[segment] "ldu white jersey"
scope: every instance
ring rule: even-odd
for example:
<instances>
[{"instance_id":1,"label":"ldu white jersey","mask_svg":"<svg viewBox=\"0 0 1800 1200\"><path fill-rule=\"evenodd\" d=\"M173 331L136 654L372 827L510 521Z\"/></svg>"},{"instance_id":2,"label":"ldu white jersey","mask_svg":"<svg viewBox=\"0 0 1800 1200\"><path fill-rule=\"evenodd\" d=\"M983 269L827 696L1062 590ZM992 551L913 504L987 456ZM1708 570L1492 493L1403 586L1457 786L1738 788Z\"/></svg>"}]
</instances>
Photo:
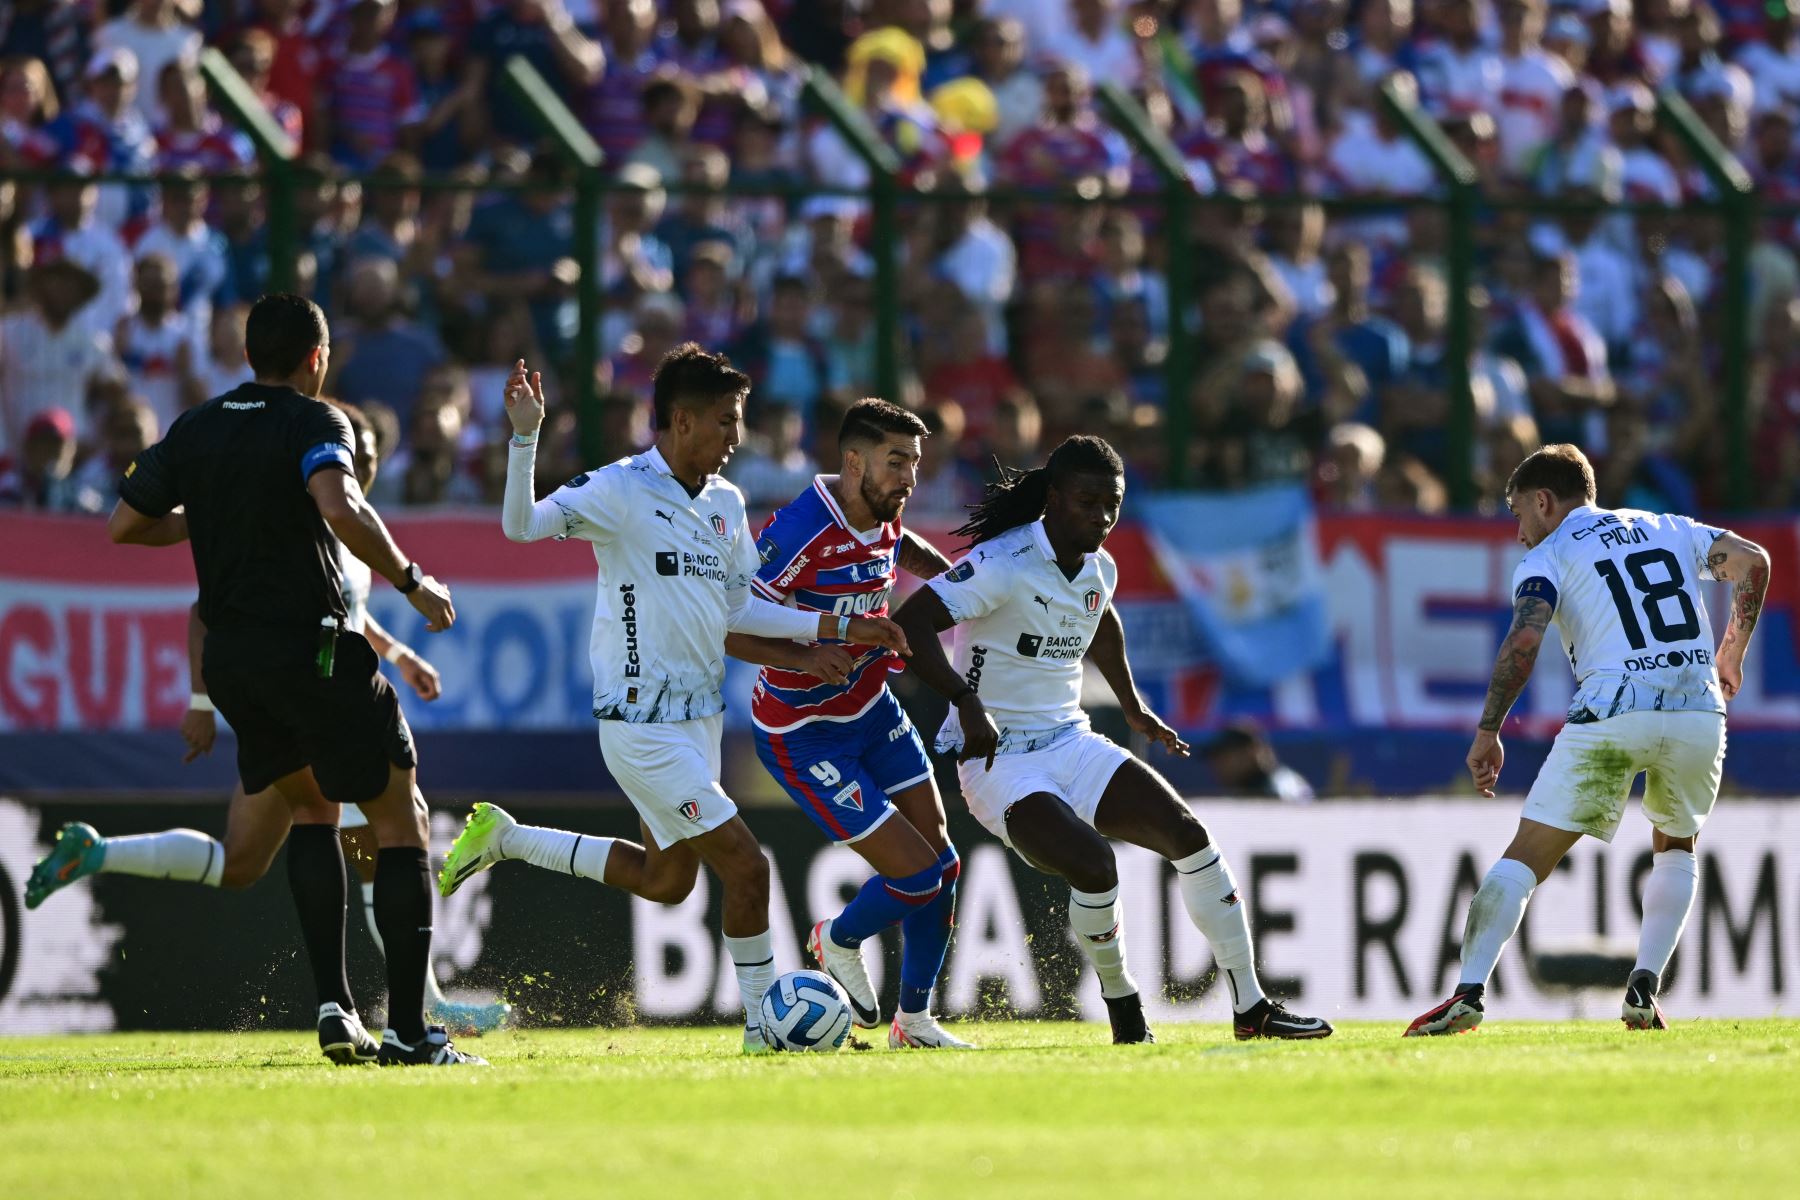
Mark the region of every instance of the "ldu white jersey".
<instances>
[{"instance_id":1,"label":"ldu white jersey","mask_svg":"<svg viewBox=\"0 0 1800 1200\"><path fill-rule=\"evenodd\" d=\"M561 512L562 528L551 533L559 540L573 538L593 542L600 579L589 651L595 680L593 714L597 719L642 722L685 721L723 711L724 644L729 613L746 598L749 583L759 565L741 491L718 475L709 476L697 495L690 497L656 449L576 477L546 499Z\"/></svg>"},{"instance_id":2,"label":"ldu white jersey","mask_svg":"<svg viewBox=\"0 0 1800 1200\"><path fill-rule=\"evenodd\" d=\"M970 687L974 687L1000 731L998 754L1018 753L1041 748L1089 723L1079 703L1084 656L1117 587L1117 564L1104 550L1088 555L1073 580L1063 575L1040 520L1008 531L974 549L947 572L927 582L956 621L953 663ZM936 737L940 753L961 747L961 723L953 709Z\"/></svg>"},{"instance_id":3,"label":"ldu white jersey","mask_svg":"<svg viewBox=\"0 0 1800 1200\"><path fill-rule=\"evenodd\" d=\"M1611 511L1585 505L1570 512L1549 537L1522 557L1514 575L1515 599L1533 595L1548 601L1578 684L1567 717L1573 723L1585 723L1639 710L1725 712L1714 659L1715 642L1698 583L1714 578L1706 560L1722 531L1681 516L1626 509Z\"/></svg>"}]
</instances>

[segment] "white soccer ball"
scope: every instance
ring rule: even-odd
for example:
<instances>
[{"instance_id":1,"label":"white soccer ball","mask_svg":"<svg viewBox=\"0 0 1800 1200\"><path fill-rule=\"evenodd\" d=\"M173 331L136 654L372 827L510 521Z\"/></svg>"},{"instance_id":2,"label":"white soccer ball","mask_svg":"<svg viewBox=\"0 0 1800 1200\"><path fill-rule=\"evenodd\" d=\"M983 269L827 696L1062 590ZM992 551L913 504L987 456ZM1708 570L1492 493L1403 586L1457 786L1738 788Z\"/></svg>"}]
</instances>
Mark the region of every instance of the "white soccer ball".
<instances>
[{"instance_id":1,"label":"white soccer ball","mask_svg":"<svg viewBox=\"0 0 1800 1200\"><path fill-rule=\"evenodd\" d=\"M848 999L838 985L827 975L819 971L801 970L782 975L766 990L760 1005L762 1037L770 1048L779 1051L835 1051L842 1046L848 1035L852 1020Z\"/></svg>"}]
</instances>

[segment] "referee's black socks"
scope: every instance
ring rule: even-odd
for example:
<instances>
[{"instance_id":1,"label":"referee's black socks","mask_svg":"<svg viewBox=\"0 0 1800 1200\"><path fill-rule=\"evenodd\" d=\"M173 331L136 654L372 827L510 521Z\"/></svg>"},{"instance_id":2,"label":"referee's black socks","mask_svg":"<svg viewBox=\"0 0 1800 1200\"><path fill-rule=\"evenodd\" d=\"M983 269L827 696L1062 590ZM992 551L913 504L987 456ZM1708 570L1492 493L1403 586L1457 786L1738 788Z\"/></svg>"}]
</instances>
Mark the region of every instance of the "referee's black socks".
<instances>
[{"instance_id":1,"label":"referee's black socks","mask_svg":"<svg viewBox=\"0 0 1800 1200\"><path fill-rule=\"evenodd\" d=\"M345 919L347 899L346 865L336 825L296 825L289 832L287 854L288 879L312 970L319 1004L336 1003L349 1013L356 1010L345 970Z\"/></svg>"},{"instance_id":2,"label":"referee's black socks","mask_svg":"<svg viewBox=\"0 0 1800 1200\"><path fill-rule=\"evenodd\" d=\"M374 897L375 918L384 944L389 990L388 1026L405 1044L416 1045L424 1036L423 998L432 934L432 890L426 850L416 847L382 848L378 853Z\"/></svg>"}]
</instances>

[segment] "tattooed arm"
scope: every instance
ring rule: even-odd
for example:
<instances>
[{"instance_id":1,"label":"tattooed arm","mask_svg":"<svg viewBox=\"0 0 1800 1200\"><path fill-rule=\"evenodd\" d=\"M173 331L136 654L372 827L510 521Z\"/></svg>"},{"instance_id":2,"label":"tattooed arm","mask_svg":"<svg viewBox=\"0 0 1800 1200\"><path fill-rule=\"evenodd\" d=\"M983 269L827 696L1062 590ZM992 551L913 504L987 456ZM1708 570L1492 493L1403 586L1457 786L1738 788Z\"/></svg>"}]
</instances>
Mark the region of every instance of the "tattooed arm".
<instances>
[{"instance_id":1,"label":"tattooed arm","mask_svg":"<svg viewBox=\"0 0 1800 1200\"><path fill-rule=\"evenodd\" d=\"M904 530L898 549L897 564L899 569L919 579L933 578L952 567L952 562L927 541L910 530Z\"/></svg>"},{"instance_id":2,"label":"tattooed arm","mask_svg":"<svg viewBox=\"0 0 1800 1200\"><path fill-rule=\"evenodd\" d=\"M1742 683L1743 662L1750 637L1758 621L1769 582L1771 559L1762 546L1727 531L1713 543L1707 561L1714 578L1734 584L1730 617L1716 657L1723 694L1728 701L1735 696Z\"/></svg>"},{"instance_id":3,"label":"tattooed arm","mask_svg":"<svg viewBox=\"0 0 1800 1200\"><path fill-rule=\"evenodd\" d=\"M1525 595L1516 600L1513 622L1497 656L1477 734L1466 760L1476 789L1491 799L1504 759L1499 731L1508 713L1530 677L1553 610L1549 602L1539 596Z\"/></svg>"}]
</instances>

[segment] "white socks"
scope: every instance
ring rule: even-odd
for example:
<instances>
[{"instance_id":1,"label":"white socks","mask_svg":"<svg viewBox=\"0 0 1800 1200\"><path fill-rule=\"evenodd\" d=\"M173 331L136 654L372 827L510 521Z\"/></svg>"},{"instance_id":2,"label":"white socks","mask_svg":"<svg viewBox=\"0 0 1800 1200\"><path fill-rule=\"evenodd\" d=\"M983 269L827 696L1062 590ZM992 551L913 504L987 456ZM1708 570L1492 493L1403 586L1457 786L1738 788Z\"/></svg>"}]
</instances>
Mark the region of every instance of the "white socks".
<instances>
[{"instance_id":1,"label":"white socks","mask_svg":"<svg viewBox=\"0 0 1800 1200\"><path fill-rule=\"evenodd\" d=\"M505 832L500 848L504 858L521 859L537 867L603 882L606 863L615 839L580 834L555 829L518 824Z\"/></svg>"},{"instance_id":2,"label":"white socks","mask_svg":"<svg viewBox=\"0 0 1800 1200\"><path fill-rule=\"evenodd\" d=\"M1644 887L1640 948L1635 970L1649 970L1659 978L1667 966L1686 922L1697 890L1698 864L1695 852L1679 849L1669 849L1654 855L1652 868Z\"/></svg>"},{"instance_id":3,"label":"white socks","mask_svg":"<svg viewBox=\"0 0 1800 1200\"><path fill-rule=\"evenodd\" d=\"M199 883L214 887L219 885L225 858L223 847L216 839L190 829L176 829L153 834L110 837L104 840L104 855L99 871Z\"/></svg>"},{"instance_id":4,"label":"white socks","mask_svg":"<svg viewBox=\"0 0 1800 1200\"><path fill-rule=\"evenodd\" d=\"M766 930L761 933L744 937L724 936L723 940L733 962L746 1015L746 1029L760 1028L760 1006L762 998L775 979L773 946L770 933Z\"/></svg>"},{"instance_id":5,"label":"white socks","mask_svg":"<svg viewBox=\"0 0 1800 1200\"><path fill-rule=\"evenodd\" d=\"M1118 902L1117 886L1102 893L1087 893L1070 888L1069 922L1076 936L1075 940L1098 974L1103 997L1114 998L1136 994L1140 989L1127 968L1123 934L1123 914Z\"/></svg>"},{"instance_id":6,"label":"white socks","mask_svg":"<svg viewBox=\"0 0 1800 1200\"><path fill-rule=\"evenodd\" d=\"M1209 942L1216 964L1231 988L1234 1013L1244 1013L1266 998L1254 968L1254 954L1246 907L1242 902L1234 876L1216 846L1209 846L1185 858L1171 861L1178 874L1178 887L1191 920Z\"/></svg>"},{"instance_id":7,"label":"white socks","mask_svg":"<svg viewBox=\"0 0 1800 1200\"><path fill-rule=\"evenodd\" d=\"M1505 946L1518 929L1530 897L1538 882L1532 870L1521 861L1502 858L1491 868L1471 902L1465 928L1461 953L1461 985L1486 985Z\"/></svg>"}]
</instances>

